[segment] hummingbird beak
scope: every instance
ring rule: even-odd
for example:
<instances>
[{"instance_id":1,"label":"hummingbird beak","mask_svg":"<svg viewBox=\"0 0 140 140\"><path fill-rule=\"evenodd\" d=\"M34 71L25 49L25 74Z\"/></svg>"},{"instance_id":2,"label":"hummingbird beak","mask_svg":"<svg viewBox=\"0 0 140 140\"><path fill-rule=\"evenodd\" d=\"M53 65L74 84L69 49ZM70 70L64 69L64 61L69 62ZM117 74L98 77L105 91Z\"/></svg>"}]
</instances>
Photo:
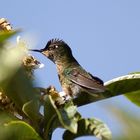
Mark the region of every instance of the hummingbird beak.
<instances>
[{"instance_id":1,"label":"hummingbird beak","mask_svg":"<svg viewBox=\"0 0 140 140\"><path fill-rule=\"evenodd\" d=\"M29 49L29 51L39 52L48 57L49 56L49 52L48 51L44 51L43 49L38 50L36 49Z\"/></svg>"},{"instance_id":2,"label":"hummingbird beak","mask_svg":"<svg viewBox=\"0 0 140 140\"><path fill-rule=\"evenodd\" d=\"M29 51L33 51L42 53L43 50L41 48L40 50L34 49L29 49Z\"/></svg>"}]
</instances>

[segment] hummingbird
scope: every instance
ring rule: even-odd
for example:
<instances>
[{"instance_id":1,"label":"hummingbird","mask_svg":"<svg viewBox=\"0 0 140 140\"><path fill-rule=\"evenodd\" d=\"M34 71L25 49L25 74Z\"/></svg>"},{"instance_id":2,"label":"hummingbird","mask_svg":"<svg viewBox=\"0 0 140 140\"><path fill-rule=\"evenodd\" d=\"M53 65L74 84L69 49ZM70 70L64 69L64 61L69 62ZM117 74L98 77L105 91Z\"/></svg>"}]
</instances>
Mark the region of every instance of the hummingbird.
<instances>
[{"instance_id":1,"label":"hummingbird","mask_svg":"<svg viewBox=\"0 0 140 140\"><path fill-rule=\"evenodd\" d=\"M54 63L55 63L57 70L60 83L62 87L62 89L66 97L74 99L74 98L78 98L80 96L84 98L88 97L86 95L88 94L92 96L97 99L103 98L103 94L101 94L107 90L103 84L103 81L99 78L91 74L84 69L73 56L71 48L69 47L67 43L62 40L56 39L52 39L48 41L45 47L45 48L39 50L35 49L31 50L32 51L39 52L46 56L49 59Z\"/></svg>"}]
</instances>

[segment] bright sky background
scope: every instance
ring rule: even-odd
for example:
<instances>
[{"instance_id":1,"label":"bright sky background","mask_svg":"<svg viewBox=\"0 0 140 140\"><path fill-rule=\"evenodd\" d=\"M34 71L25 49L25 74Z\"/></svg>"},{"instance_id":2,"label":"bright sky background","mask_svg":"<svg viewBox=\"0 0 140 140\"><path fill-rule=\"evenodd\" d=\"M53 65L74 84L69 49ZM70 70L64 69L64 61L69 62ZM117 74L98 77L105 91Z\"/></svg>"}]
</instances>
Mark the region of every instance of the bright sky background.
<instances>
[{"instance_id":1,"label":"bright sky background","mask_svg":"<svg viewBox=\"0 0 140 140\"><path fill-rule=\"evenodd\" d=\"M131 72L140 71L139 59L140 55L140 0L72 0L68 1L64 0L43 0L39 1L31 0L20 0L4 1L4 0L0 2L0 16L8 19L12 24L14 28L21 28L23 32L21 34L23 37L28 35L29 42L33 42L29 40L32 39L34 44L31 47L40 49L44 47L49 39L56 38L62 39L68 43L72 49L74 55L81 65L88 71L94 75L98 76L105 81L109 80L116 77L127 74ZM84 106L78 109L84 117L95 117L100 119L106 123L110 128L113 134L120 133L118 130L118 125L115 119L108 112L104 110L104 103L112 103L115 105L119 104L118 108L122 106L124 107L128 107L130 111L139 112L140 114L140 109L126 100L123 96L119 96L114 98ZM40 86L46 87L50 85L54 85L58 90L61 90L59 82L57 76L56 72L55 65L43 56L44 55L34 53L34 56L43 63L45 64L45 69L37 70L36 73L37 85ZM61 131L59 130L54 133L53 140L61 140ZM91 140L94 137L88 137L86 140ZM85 140L85 138L84 136L83 138L79 138L79 140Z\"/></svg>"}]
</instances>

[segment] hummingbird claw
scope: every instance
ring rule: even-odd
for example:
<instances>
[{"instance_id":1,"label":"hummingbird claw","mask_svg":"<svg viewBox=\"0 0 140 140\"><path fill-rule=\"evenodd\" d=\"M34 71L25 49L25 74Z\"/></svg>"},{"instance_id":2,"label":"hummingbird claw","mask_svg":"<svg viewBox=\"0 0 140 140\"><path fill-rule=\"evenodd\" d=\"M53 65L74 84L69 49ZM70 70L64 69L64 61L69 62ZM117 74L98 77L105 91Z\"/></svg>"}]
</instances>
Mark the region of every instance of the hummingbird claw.
<instances>
[{"instance_id":1,"label":"hummingbird claw","mask_svg":"<svg viewBox=\"0 0 140 140\"><path fill-rule=\"evenodd\" d=\"M59 92L60 97L64 98L64 101L70 100L71 98L71 96L67 95L64 91L60 91L62 92Z\"/></svg>"}]
</instances>

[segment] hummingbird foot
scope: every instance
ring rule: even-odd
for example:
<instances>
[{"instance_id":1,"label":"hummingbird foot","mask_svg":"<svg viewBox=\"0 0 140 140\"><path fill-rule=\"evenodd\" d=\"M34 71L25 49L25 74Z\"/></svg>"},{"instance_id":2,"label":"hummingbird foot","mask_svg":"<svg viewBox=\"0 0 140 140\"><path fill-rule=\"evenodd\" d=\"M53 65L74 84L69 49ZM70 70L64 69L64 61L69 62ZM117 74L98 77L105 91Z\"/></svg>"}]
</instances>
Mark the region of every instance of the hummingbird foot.
<instances>
[{"instance_id":1,"label":"hummingbird foot","mask_svg":"<svg viewBox=\"0 0 140 140\"><path fill-rule=\"evenodd\" d=\"M60 97L61 97L65 100L63 101L67 101L71 99L71 96L67 95L64 91L60 91L62 92L59 92Z\"/></svg>"},{"instance_id":2,"label":"hummingbird foot","mask_svg":"<svg viewBox=\"0 0 140 140\"><path fill-rule=\"evenodd\" d=\"M71 99L72 98L68 95L63 91L58 93L59 95L59 96L56 100L55 104L58 106L65 104L65 103Z\"/></svg>"}]
</instances>

